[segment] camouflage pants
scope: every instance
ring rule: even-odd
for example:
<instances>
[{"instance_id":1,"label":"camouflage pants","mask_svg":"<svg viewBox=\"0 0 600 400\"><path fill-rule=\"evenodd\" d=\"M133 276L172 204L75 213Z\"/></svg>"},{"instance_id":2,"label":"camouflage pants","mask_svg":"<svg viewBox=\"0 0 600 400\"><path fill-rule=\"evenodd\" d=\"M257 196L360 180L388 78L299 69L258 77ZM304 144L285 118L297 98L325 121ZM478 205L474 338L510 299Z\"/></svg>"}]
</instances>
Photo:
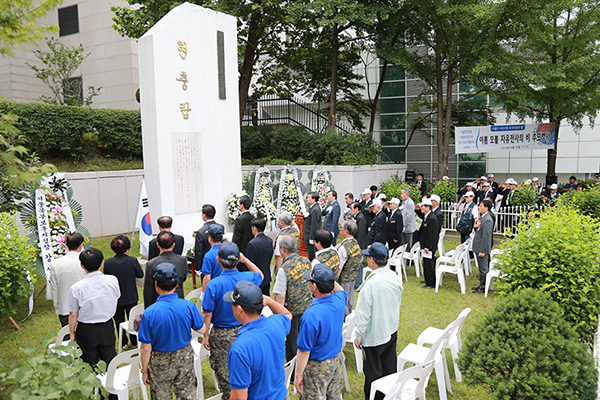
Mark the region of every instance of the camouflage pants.
<instances>
[{"instance_id":1,"label":"camouflage pants","mask_svg":"<svg viewBox=\"0 0 600 400\"><path fill-rule=\"evenodd\" d=\"M323 361L309 360L304 372L301 400L342 400L343 376L343 366L345 362L345 357L342 350L338 355L332 358Z\"/></svg>"},{"instance_id":2,"label":"camouflage pants","mask_svg":"<svg viewBox=\"0 0 600 400\"><path fill-rule=\"evenodd\" d=\"M169 400L173 398L173 391L177 399L192 400L196 399L196 392L197 382L193 366L193 350L189 345L181 349L171 352L161 352L153 350L151 354L149 365L149 370L151 394L152 400Z\"/></svg>"},{"instance_id":3,"label":"camouflage pants","mask_svg":"<svg viewBox=\"0 0 600 400\"><path fill-rule=\"evenodd\" d=\"M238 328L220 328L216 326L213 326L210 335L209 343L210 345L210 358L209 356L210 365L216 375L220 392L222 392L222 400L229 400L230 396L229 376L229 372L227 364L227 357L230 348L238 334Z\"/></svg>"}]
</instances>

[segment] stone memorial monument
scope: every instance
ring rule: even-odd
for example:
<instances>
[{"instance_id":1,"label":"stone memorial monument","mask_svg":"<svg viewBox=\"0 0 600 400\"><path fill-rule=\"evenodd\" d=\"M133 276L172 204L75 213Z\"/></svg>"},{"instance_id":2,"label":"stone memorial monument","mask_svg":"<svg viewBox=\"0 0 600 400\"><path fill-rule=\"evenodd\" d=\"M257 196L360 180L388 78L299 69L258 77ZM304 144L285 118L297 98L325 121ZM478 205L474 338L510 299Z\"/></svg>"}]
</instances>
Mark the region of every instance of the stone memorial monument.
<instances>
[{"instance_id":1,"label":"stone memorial monument","mask_svg":"<svg viewBox=\"0 0 600 400\"><path fill-rule=\"evenodd\" d=\"M192 233L203 225L201 210L203 204L212 203L217 209L216 220L226 226L225 201L230 193L240 191L242 181L238 108L237 22L235 17L185 2L174 8L139 39L139 64L144 170L152 223L161 215L173 216L173 231L184 236L189 247L193 246Z\"/></svg>"}]
</instances>

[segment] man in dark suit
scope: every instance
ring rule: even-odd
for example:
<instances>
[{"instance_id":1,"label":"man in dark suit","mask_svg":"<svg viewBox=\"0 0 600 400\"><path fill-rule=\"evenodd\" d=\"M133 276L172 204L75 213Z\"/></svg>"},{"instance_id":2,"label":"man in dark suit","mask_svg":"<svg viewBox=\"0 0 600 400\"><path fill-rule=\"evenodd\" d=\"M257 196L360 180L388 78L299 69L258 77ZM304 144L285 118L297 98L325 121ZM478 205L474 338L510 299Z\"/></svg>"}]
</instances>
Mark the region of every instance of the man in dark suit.
<instances>
[{"instance_id":1,"label":"man in dark suit","mask_svg":"<svg viewBox=\"0 0 600 400\"><path fill-rule=\"evenodd\" d=\"M310 207L305 217L303 237L306 245L310 262L315 258L316 249L314 245L315 233L318 229L321 229L321 211L318 203L319 195L315 192L310 192L307 196L307 203Z\"/></svg>"},{"instance_id":2,"label":"man in dark suit","mask_svg":"<svg viewBox=\"0 0 600 400\"><path fill-rule=\"evenodd\" d=\"M361 211L365 217L366 222L368 227L370 227L373 221L373 219L369 210L370 205L371 206L374 199L371 198L372 193L369 189L365 189L362 193L362 199L360 202L361 207Z\"/></svg>"},{"instance_id":3,"label":"man in dark suit","mask_svg":"<svg viewBox=\"0 0 600 400\"><path fill-rule=\"evenodd\" d=\"M437 249L439 234L438 220L431 210L432 208L432 203L430 199L423 199L419 205L424 215L423 221L419 233L420 246L423 252L423 265L425 281L424 289L431 289L435 287L435 267L436 259L435 254Z\"/></svg>"},{"instance_id":4,"label":"man in dark suit","mask_svg":"<svg viewBox=\"0 0 600 400\"><path fill-rule=\"evenodd\" d=\"M417 181L416 183L419 190L421 194L421 198L422 197L426 196L427 192L427 184L424 180L424 177L422 173L419 173L417 176Z\"/></svg>"},{"instance_id":5,"label":"man in dark suit","mask_svg":"<svg viewBox=\"0 0 600 400\"><path fill-rule=\"evenodd\" d=\"M364 216L361 211L361 205L358 201L351 204L351 215L357 225L357 232L355 237L358 242L362 251L368 247L368 228L366 220Z\"/></svg>"},{"instance_id":6,"label":"man in dark suit","mask_svg":"<svg viewBox=\"0 0 600 400\"><path fill-rule=\"evenodd\" d=\"M266 220L262 218L254 218L251 222L251 227L254 238L248 243L247 247L246 258L255 264L263 273L263 280L260 286L263 294L270 297L271 271L270 265L274 249L272 239L264 234L264 232L266 225Z\"/></svg>"},{"instance_id":7,"label":"man in dark suit","mask_svg":"<svg viewBox=\"0 0 600 400\"><path fill-rule=\"evenodd\" d=\"M393 198L389 201L390 215L386 227L386 238L390 251L399 247L402 241L402 234L404 227L402 214L398 208L401 201L397 198Z\"/></svg>"},{"instance_id":8,"label":"man in dark suit","mask_svg":"<svg viewBox=\"0 0 600 400\"><path fill-rule=\"evenodd\" d=\"M484 199L479 205L479 211L481 218L476 220L474 226L476 230L473 240L472 249L477 257L477 263L480 274L480 281L479 286L473 288L473 293L483 293L485 289L486 276L489 270L490 255L493 242L493 229L494 223L492 215L490 211L493 207L492 201L488 199Z\"/></svg>"},{"instance_id":9,"label":"man in dark suit","mask_svg":"<svg viewBox=\"0 0 600 400\"><path fill-rule=\"evenodd\" d=\"M482 189L479 193L479 197L477 200L478 204L480 203L485 199L489 199L493 202L491 203L494 204L495 196L494 191L491 186L490 182L485 182L483 185Z\"/></svg>"},{"instance_id":10,"label":"man in dark suit","mask_svg":"<svg viewBox=\"0 0 600 400\"><path fill-rule=\"evenodd\" d=\"M249 211L253 200L248 195L244 195L239 197L239 204L238 206L241 213L235 220L232 241L234 243L238 246L240 253L246 254L248 242L253 238L251 223L254 217ZM247 267L243 263L239 263L237 267L239 271L248 271Z\"/></svg>"},{"instance_id":11,"label":"man in dark suit","mask_svg":"<svg viewBox=\"0 0 600 400\"><path fill-rule=\"evenodd\" d=\"M441 211L439 207L440 206L441 198L437 195L433 194L429 197L432 203L432 212L436 217L438 221L438 226L440 233L443 226L443 216Z\"/></svg>"},{"instance_id":12,"label":"man in dark suit","mask_svg":"<svg viewBox=\"0 0 600 400\"><path fill-rule=\"evenodd\" d=\"M325 208L322 212L322 215L325 217L323 225L323 229L329 231L332 235L332 244L335 245L339 231L339 222L340 212L341 212L339 203L337 201L337 192L332 190L328 192L328 202Z\"/></svg>"},{"instance_id":13,"label":"man in dark suit","mask_svg":"<svg viewBox=\"0 0 600 400\"><path fill-rule=\"evenodd\" d=\"M172 218L168 216L163 216L157 219L157 223L159 227L159 231L171 231L172 223ZM148 254L148 260L151 260L159 255L159 250L157 244L157 239L153 238L149 243ZM175 254L182 255L185 241L183 236L174 234L175 240L175 246L173 251Z\"/></svg>"},{"instance_id":14,"label":"man in dark suit","mask_svg":"<svg viewBox=\"0 0 600 400\"><path fill-rule=\"evenodd\" d=\"M202 208L202 218L206 223L196 232L195 243L195 270L198 275L202 269L203 260L206 253L210 250L211 246L208 241L208 229L210 225L217 224L214 218L216 213L215 206L206 203ZM219 224L224 229L223 225Z\"/></svg>"},{"instance_id":15,"label":"man in dark suit","mask_svg":"<svg viewBox=\"0 0 600 400\"><path fill-rule=\"evenodd\" d=\"M368 244L370 245L376 242L381 243L385 245L386 241L385 229L387 221L387 218L385 214L382 209L383 207L381 200L375 199L372 204L375 217L374 221L368 234Z\"/></svg>"},{"instance_id":16,"label":"man in dark suit","mask_svg":"<svg viewBox=\"0 0 600 400\"><path fill-rule=\"evenodd\" d=\"M183 284L187 276L187 261L185 257L174 253L175 239L174 235L169 231L163 231L158 234L157 240L160 251L159 256L149 261L146 265L145 278L143 291L144 303L144 307L146 308L155 303L159 295L155 288L153 276L157 266L163 263L170 263L175 265L177 271L179 284L176 290L178 297L183 299L185 296L183 288Z\"/></svg>"}]
</instances>

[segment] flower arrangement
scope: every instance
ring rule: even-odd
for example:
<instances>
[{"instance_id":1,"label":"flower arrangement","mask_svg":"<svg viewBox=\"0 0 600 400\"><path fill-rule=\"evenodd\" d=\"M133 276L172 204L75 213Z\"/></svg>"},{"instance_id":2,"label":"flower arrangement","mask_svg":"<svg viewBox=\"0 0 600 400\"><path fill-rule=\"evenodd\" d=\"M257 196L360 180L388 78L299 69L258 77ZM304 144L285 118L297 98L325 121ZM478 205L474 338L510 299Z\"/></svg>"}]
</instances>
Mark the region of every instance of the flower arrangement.
<instances>
[{"instance_id":1,"label":"flower arrangement","mask_svg":"<svg viewBox=\"0 0 600 400\"><path fill-rule=\"evenodd\" d=\"M62 198L50 194L46 194L46 208L49 224L51 231L51 239L53 258L56 259L66 254L67 250L65 238L69 233L66 214L62 206ZM38 242L38 247L41 245Z\"/></svg>"},{"instance_id":2,"label":"flower arrangement","mask_svg":"<svg viewBox=\"0 0 600 400\"><path fill-rule=\"evenodd\" d=\"M319 196L319 205L322 211L324 209L327 203L327 193L331 190L330 181L330 173L322 167L319 166L314 169L313 176L311 183L311 191L316 192Z\"/></svg>"},{"instance_id":3,"label":"flower arrangement","mask_svg":"<svg viewBox=\"0 0 600 400\"><path fill-rule=\"evenodd\" d=\"M242 196L247 194L243 189L239 194L233 193L230 196L226 201L226 216L233 222L240 214L239 207L239 198Z\"/></svg>"},{"instance_id":4,"label":"flower arrangement","mask_svg":"<svg viewBox=\"0 0 600 400\"><path fill-rule=\"evenodd\" d=\"M272 185L271 174L268 168L262 167L257 170L255 178L253 203L251 213L257 217L266 219L268 226L271 221L277 220L277 211L272 202Z\"/></svg>"},{"instance_id":5,"label":"flower arrangement","mask_svg":"<svg viewBox=\"0 0 600 400\"><path fill-rule=\"evenodd\" d=\"M282 171L280 181L278 197L278 213L287 212L291 213L292 215L299 214L305 214L304 205L301 201L302 195L296 168L288 164Z\"/></svg>"}]
</instances>

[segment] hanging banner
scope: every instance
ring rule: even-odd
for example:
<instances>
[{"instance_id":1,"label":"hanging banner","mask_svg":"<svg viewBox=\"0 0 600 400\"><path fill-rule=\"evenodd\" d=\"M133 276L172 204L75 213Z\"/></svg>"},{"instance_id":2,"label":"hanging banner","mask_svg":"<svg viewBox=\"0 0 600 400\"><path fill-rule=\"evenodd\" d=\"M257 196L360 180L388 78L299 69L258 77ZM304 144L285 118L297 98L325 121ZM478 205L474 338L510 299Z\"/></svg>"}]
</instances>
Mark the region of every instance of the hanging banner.
<instances>
[{"instance_id":1,"label":"hanging banner","mask_svg":"<svg viewBox=\"0 0 600 400\"><path fill-rule=\"evenodd\" d=\"M38 231L39 245L41 252L41 256L46 279L47 281L47 288L49 288L50 283L49 281L51 264L53 259L53 249L51 239L51 230L49 224L49 220L46 208L45 193L42 189L35 189L35 204L37 224ZM46 298L50 300L50 290L46 290Z\"/></svg>"},{"instance_id":2,"label":"hanging banner","mask_svg":"<svg viewBox=\"0 0 600 400\"><path fill-rule=\"evenodd\" d=\"M455 128L455 154L529 150L550 149L554 148L556 137L555 123L547 123L543 124L524 124L485 126L462 127Z\"/></svg>"}]
</instances>

